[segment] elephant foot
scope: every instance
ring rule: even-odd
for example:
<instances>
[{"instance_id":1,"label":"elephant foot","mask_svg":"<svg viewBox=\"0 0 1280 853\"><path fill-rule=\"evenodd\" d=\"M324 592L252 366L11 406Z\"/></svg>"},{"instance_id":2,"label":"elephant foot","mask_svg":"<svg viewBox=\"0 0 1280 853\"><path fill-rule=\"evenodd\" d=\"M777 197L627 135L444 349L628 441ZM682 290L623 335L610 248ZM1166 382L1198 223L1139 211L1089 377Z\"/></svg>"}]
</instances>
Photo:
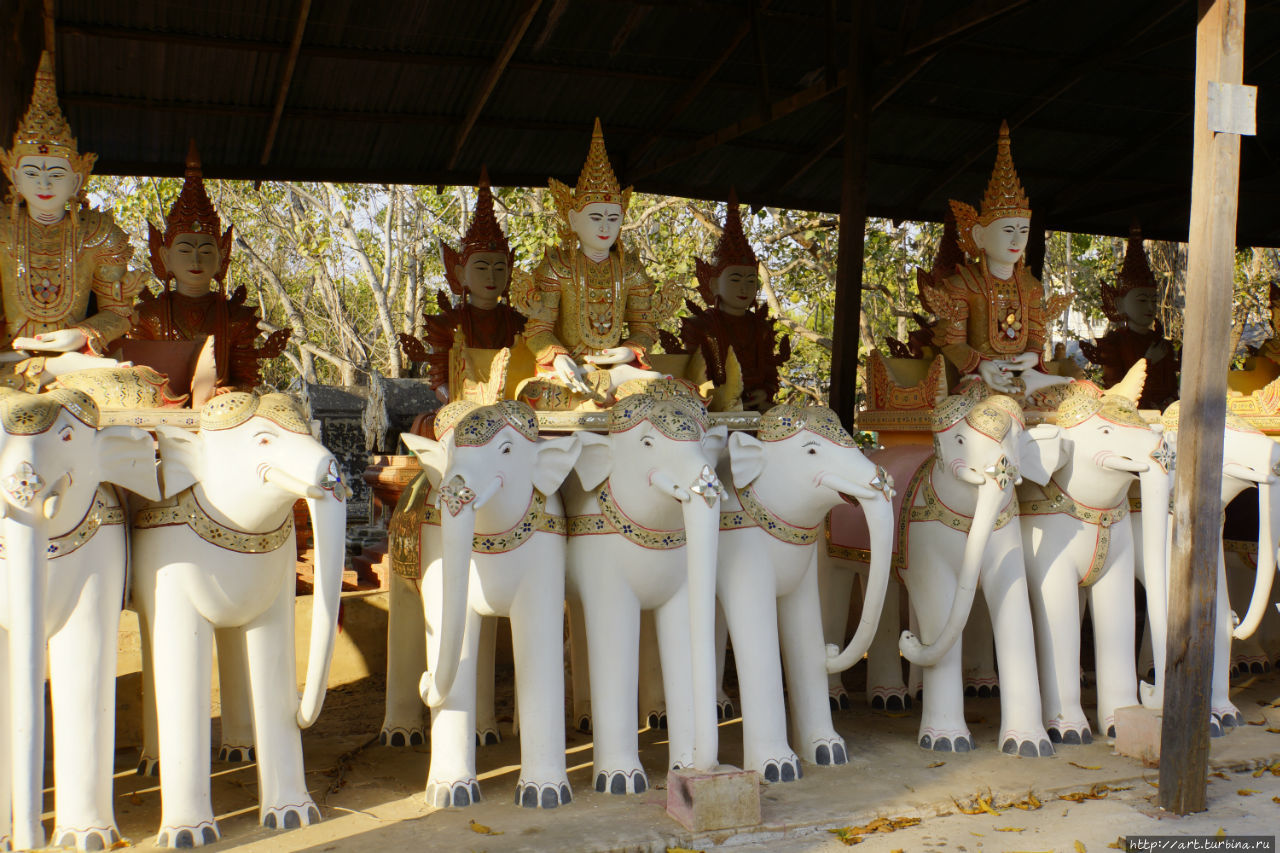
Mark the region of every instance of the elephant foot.
<instances>
[{"instance_id":1,"label":"elephant foot","mask_svg":"<svg viewBox=\"0 0 1280 853\"><path fill-rule=\"evenodd\" d=\"M989 698L999 696L998 682L996 676L986 676L965 677L965 697Z\"/></svg>"},{"instance_id":2,"label":"elephant foot","mask_svg":"<svg viewBox=\"0 0 1280 853\"><path fill-rule=\"evenodd\" d=\"M1036 732L1029 732L1010 730L1006 730L1001 733L1001 753L1023 757L1051 757L1055 755L1051 732L1047 733L1043 730ZM1089 736L1089 740L1082 742L1089 743L1092 739L1087 723L1083 726L1083 734ZM1082 737L1082 732L1074 730L1069 730L1075 737Z\"/></svg>"},{"instance_id":3,"label":"elephant foot","mask_svg":"<svg viewBox=\"0 0 1280 853\"><path fill-rule=\"evenodd\" d=\"M919 746L923 749L940 752L951 752L966 753L976 750L976 744L967 728L948 730L935 729L928 727L922 727L918 741Z\"/></svg>"},{"instance_id":4,"label":"elephant foot","mask_svg":"<svg viewBox=\"0 0 1280 853\"><path fill-rule=\"evenodd\" d=\"M256 761L256 748L252 745L236 745L224 743L220 748L218 756L219 761L236 763L251 762Z\"/></svg>"},{"instance_id":5,"label":"elephant foot","mask_svg":"<svg viewBox=\"0 0 1280 853\"><path fill-rule=\"evenodd\" d=\"M137 776L159 777L159 762L158 758L142 755L135 771Z\"/></svg>"},{"instance_id":6,"label":"elephant foot","mask_svg":"<svg viewBox=\"0 0 1280 853\"><path fill-rule=\"evenodd\" d=\"M821 766L840 765L848 763L847 748L843 739L836 734L829 737L814 738L810 743L812 753L811 762Z\"/></svg>"},{"instance_id":7,"label":"elephant foot","mask_svg":"<svg viewBox=\"0 0 1280 853\"><path fill-rule=\"evenodd\" d=\"M188 848L196 847L217 842L221 837L215 821L207 820L194 825L162 825L156 837L155 844L159 847Z\"/></svg>"},{"instance_id":8,"label":"elephant foot","mask_svg":"<svg viewBox=\"0 0 1280 853\"><path fill-rule=\"evenodd\" d=\"M1071 722L1056 720L1049 723L1046 727L1048 737L1051 743L1067 745L1084 745L1092 743L1093 739L1090 726L1087 721Z\"/></svg>"},{"instance_id":9,"label":"elephant foot","mask_svg":"<svg viewBox=\"0 0 1280 853\"><path fill-rule=\"evenodd\" d=\"M1264 674L1270 670L1271 665L1266 655L1242 655L1232 659L1230 675L1234 678L1241 678L1256 674Z\"/></svg>"},{"instance_id":10,"label":"elephant foot","mask_svg":"<svg viewBox=\"0 0 1280 853\"><path fill-rule=\"evenodd\" d=\"M1225 735L1232 729L1242 727L1246 724L1242 713L1231 702L1225 705L1211 708L1211 717L1219 722Z\"/></svg>"},{"instance_id":11,"label":"elephant foot","mask_svg":"<svg viewBox=\"0 0 1280 853\"><path fill-rule=\"evenodd\" d=\"M102 825L83 829L60 826L56 826L52 835L54 846L73 848L84 851L102 851L109 850L122 839L115 825ZM1 844L0 849L8 849Z\"/></svg>"},{"instance_id":12,"label":"elephant foot","mask_svg":"<svg viewBox=\"0 0 1280 853\"><path fill-rule=\"evenodd\" d=\"M391 728L385 727L380 732L379 739L380 745L393 747L416 746L425 744L425 732L423 727L406 727L396 726Z\"/></svg>"},{"instance_id":13,"label":"elephant foot","mask_svg":"<svg viewBox=\"0 0 1280 853\"><path fill-rule=\"evenodd\" d=\"M874 687L869 694L869 704L873 709L894 712L899 712L909 709L913 706L913 700L906 687Z\"/></svg>"},{"instance_id":14,"label":"elephant foot","mask_svg":"<svg viewBox=\"0 0 1280 853\"><path fill-rule=\"evenodd\" d=\"M646 717L648 727L651 729L657 729L666 730L668 725L666 712L651 711Z\"/></svg>"},{"instance_id":15,"label":"elephant foot","mask_svg":"<svg viewBox=\"0 0 1280 853\"><path fill-rule=\"evenodd\" d=\"M592 730L592 723L590 713L578 715L575 725L575 727L580 733L590 734Z\"/></svg>"},{"instance_id":16,"label":"elephant foot","mask_svg":"<svg viewBox=\"0 0 1280 853\"><path fill-rule=\"evenodd\" d=\"M641 767L630 771L620 770L600 770L596 772L594 787L597 792L615 794L619 795L633 793L642 793L649 788L647 776Z\"/></svg>"},{"instance_id":17,"label":"elephant foot","mask_svg":"<svg viewBox=\"0 0 1280 853\"><path fill-rule=\"evenodd\" d=\"M514 801L516 805L526 808L552 809L572 802L572 792L567 780L558 782L546 782L542 783L520 780L517 785Z\"/></svg>"},{"instance_id":18,"label":"elephant foot","mask_svg":"<svg viewBox=\"0 0 1280 853\"><path fill-rule=\"evenodd\" d=\"M717 721L724 721L732 719L737 716L736 706L731 698L725 696L717 699Z\"/></svg>"},{"instance_id":19,"label":"elephant foot","mask_svg":"<svg viewBox=\"0 0 1280 853\"><path fill-rule=\"evenodd\" d=\"M765 760L760 770L766 782L790 782L799 780L803 776L799 757L793 753L787 756Z\"/></svg>"},{"instance_id":20,"label":"elephant foot","mask_svg":"<svg viewBox=\"0 0 1280 853\"><path fill-rule=\"evenodd\" d=\"M270 829L293 829L320 822L321 816L319 811L314 802L308 798L304 803L282 806L275 806L262 809L260 824L264 827Z\"/></svg>"},{"instance_id":21,"label":"elephant foot","mask_svg":"<svg viewBox=\"0 0 1280 853\"><path fill-rule=\"evenodd\" d=\"M428 805L436 808L459 807L465 807L481 801L481 795L477 780L474 778L450 782L428 782L425 798Z\"/></svg>"},{"instance_id":22,"label":"elephant foot","mask_svg":"<svg viewBox=\"0 0 1280 853\"><path fill-rule=\"evenodd\" d=\"M476 731L476 742L477 746L487 746L500 744L502 740L500 733L496 725Z\"/></svg>"},{"instance_id":23,"label":"elephant foot","mask_svg":"<svg viewBox=\"0 0 1280 853\"><path fill-rule=\"evenodd\" d=\"M849 695L846 689L842 686L830 687L828 691L829 706L831 711L849 710L851 707L851 703Z\"/></svg>"},{"instance_id":24,"label":"elephant foot","mask_svg":"<svg viewBox=\"0 0 1280 853\"><path fill-rule=\"evenodd\" d=\"M11 838L7 835L0 836L0 853L9 853L12 849L12 845Z\"/></svg>"},{"instance_id":25,"label":"elephant foot","mask_svg":"<svg viewBox=\"0 0 1280 853\"><path fill-rule=\"evenodd\" d=\"M1214 739L1224 737L1227 733L1218 718L1211 715L1209 723L1209 731L1211 739Z\"/></svg>"}]
</instances>

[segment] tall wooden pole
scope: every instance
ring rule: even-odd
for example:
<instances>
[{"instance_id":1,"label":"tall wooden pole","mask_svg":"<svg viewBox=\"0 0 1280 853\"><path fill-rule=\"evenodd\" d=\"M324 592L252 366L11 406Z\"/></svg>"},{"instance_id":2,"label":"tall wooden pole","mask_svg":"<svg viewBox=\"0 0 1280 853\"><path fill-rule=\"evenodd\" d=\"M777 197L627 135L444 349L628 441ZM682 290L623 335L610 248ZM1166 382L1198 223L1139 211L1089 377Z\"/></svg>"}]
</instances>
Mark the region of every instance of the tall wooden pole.
<instances>
[{"instance_id":1,"label":"tall wooden pole","mask_svg":"<svg viewBox=\"0 0 1280 853\"><path fill-rule=\"evenodd\" d=\"M842 199L839 225L836 288L833 322L832 366L830 400L832 408L847 428L852 428L855 410L860 331L864 241L866 212L867 159L869 143L871 64L869 35L872 22L870 0L854 0L850 36L844 124Z\"/></svg>"},{"instance_id":2,"label":"tall wooden pole","mask_svg":"<svg viewBox=\"0 0 1280 853\"><path fill-rule=\"evenodd\" d=\"M1217 565L1221 541L1221 473L1231 322L1240 143L1237 133L1221 132L1223 120L1210 114L1210 85L1242 83L1245 0L1199 0L1194 118L1192 196L1180 397L1181 401L1173 525L1174 535L1169 584L1169 626L1161 739L1159 800L1162 807L1179 815L1205 810Z\"/></svg>"}]
</instances>

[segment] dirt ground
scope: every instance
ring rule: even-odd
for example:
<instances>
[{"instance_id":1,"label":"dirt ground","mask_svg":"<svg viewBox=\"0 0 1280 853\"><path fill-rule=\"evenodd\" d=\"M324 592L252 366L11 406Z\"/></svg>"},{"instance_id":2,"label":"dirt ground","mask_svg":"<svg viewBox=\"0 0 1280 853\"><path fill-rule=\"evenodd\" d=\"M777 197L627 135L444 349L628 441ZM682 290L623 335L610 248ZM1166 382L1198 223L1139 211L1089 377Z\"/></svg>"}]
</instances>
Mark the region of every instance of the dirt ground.
<instances>
[{"instance_id":1,"label":"dirt ground","mask_svg":"<svg viewBox=\"0 0 1280 853\"><path fill-rule=\"evenodd\" d=\"M851 762L841 767L805 766L801 781L761 785L762 824L741 830L691 835L665 814L665 733L658 729L641 732L642 758L654 787L645 794L622 797L596 793L590 788L591 736L569 731L567 757L575 798L571 805L552 811L524 810L511 803L519 766L518 740L510 734L510 691L498 700L504 743L478 750L478 769L484 801L466 809L429 809L422 800L429 756L426 747L394 749L376 744L383 711L383 682L377 674L330 691L320 721L303 735L310 790L324 815L321 824L278 833L257 827L257 781L254 766L214 762L213 798L224 839L210 849L275 853L429 849L433 851L664 851L668 848L825 851L844 847L834 830L863 826L877 818L919 818L919 825L864 837L860 850L1053 851L1103 851L1119 837L1135 834L1274 834L1280 823L1280 777L1262 768L1280 767L1280 737L1263 723L1262 705L1280 694L1280 677L1256 675L1234 689L1233 697L1252 724L1212 744L1208 812L1182 819L1161 813L1155 804L1157 771L1115 754L1105 738L1087 746L1065 747L1051 760L1003 756L997 752L998 699L968 699L966 712L979 749L967 755L929 753L914 746L919 712L873 713L856 694L854 708L834 714L837 727L848 740ZM157 780L133 776L137 750L119 751L115 809L122 833L139 849L150 851L160 818ZM731 720L720 727L721 762L741 764L741 720ZM1041 803L1038 809L1023 811L1010 803L1030 804L1029 794ZM1091 791L1097 799L1071 799ZM980 811L983 796L993 813Z\"/></svg>"}]
</instances>

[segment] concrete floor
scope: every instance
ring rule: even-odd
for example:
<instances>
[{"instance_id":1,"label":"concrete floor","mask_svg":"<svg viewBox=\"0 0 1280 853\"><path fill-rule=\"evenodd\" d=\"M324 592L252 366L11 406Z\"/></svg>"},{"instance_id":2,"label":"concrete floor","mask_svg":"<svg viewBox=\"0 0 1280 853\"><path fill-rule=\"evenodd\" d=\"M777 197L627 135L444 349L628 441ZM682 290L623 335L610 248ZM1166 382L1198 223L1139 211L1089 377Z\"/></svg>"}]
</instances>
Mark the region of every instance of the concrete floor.
<instances>
[{"instance_id":1,"label":"concrete floor","mask_svg":"<svg viewBox=\"0 0 1280 853\"><path fill-rule=\"evenodd\" d=\"M1120 835L1149 832L1161 834L1275 832L1280 816L1280 776L1252 771L1280 761L1280 737L1255 724L1213 742L1211 764L1209 812L1186 819L1161 814L1154 804L1156 771L1114 754L1108 741L1061 749L1055 759L1023 759L998 754L995 742L999 711L997 699L969 699L966 712L979 749L968 755L929 753L914 746L918 713L874 713L861 704L835 715L836 725L849 742L851 763L840 767L806 766L801 781L762 786L762 825L738 831L691 836L665 814L665 733L647 730L641 734L642 756L654 789L628 798L596 793L590 789L591 737L570 732L567 757L576 800L569 806L548 812L519 809L511 801L518 772L518 743L504 722L504 742L477 753L484 801L466 809L429 809L422 800L428 759L426 748L387 748L375 743L382 714L382 682L373 677L330 691L320 722L304 735L310 789L324 816L322 824L283 833L258 828L254 766L215 763L213 797L224 839L211 850L336 852L375 850L492 851L665 851L669 846L705 850L723 846L743 850L833 850L844 846L829 830L885 817L921 817L920 826L867 838L860 850L1074 850L1100 851ZM150 850L160 816L157 781L131 775L137 752L121 749L115 804L121 830L139 849ZM1255 676L1232 693L1248 720L1262 723L1262 704L1280 694L1280 679L1275 675ZM741 721L731 721L720 727L722 762L741 762ZM999 816L961 814L956 806L990 793ZM1067 801L1058 796L1087 790L1097 783L1129 790L1108 792L1104 800ZM1027 812L1004 805L1033 791L1044 806ZM486 826L493 834L476 833L471 822Z\"/></svg>"}]
</instances>

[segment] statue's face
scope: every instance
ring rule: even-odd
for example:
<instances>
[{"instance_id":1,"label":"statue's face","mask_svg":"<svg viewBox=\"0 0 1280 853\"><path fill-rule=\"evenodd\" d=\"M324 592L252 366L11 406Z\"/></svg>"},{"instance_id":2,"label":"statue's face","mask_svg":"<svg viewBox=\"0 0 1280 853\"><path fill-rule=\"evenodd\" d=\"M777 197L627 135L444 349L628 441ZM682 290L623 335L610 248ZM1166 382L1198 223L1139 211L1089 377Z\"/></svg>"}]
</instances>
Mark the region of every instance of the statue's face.
<instances>
[{"instance_id":1,"label":"statue's face","mask_svg":"<svg viewBox=\"0 0 1280 853\"><path fill-rule=\"evenodd\" d=\"M610 249L616 242L620 233L623 218L621 204L597 202L586 205L581 211L570 211L569 222L584 248L597 251Z\"/></svg>"},{"instance_id":2,"label":"statue's face","mask_svg":"<svg viewBox=\"0 0 1280 853\"><path fill-rule=\"evenodd\" d=\"M986 226L975 225L972 231L974 242L986 256L989 263L1008 264L1012 265L1023 257L1028 242L1030 229L1030 219L1023 217L1006 217L995 220Z\"/></svg>"},{"instance_id":3,"label":"statue's face","mask_svg":"<svg viewBox=\"0 0 1280 853\"><path fill-rule=\"evenodd\" d=\"M497 305L500 297L506 290L509 279L508 257L506 253L500 252L477 252L469 256L465 264L458 273L458 277L468 292L470 302L473 306L484 309L491 309Z\"/></svg>"},{"instance_id":4,"label":"statue's face","mask_svg":"<svg viewBox=\"0 0 1280 853\"><path fill-rule=\"evenodd\" d=\"M759 287L759 277L757 268L749 265L731 265L723 270L716 280L716 293L719 298L719 307L728 314L740 317L754 303Z\"/></svg>"},{"instance_id":5,"label":"statue's face","mask_svg":"<svg viewBox=\"0 0 1280 853\"><path fill-rule=\"evenodd\" d=\"M55 222L61 219L68 203L75 197L81 186L81 176L73 170L68 158L38 155L29 155L21 158L16 168L10 170L10 178L16 189L26 202L31 216L43 222Z\"/></svg>"},{"instance_id":6,"label":"statue's face","mask_svg":"<svg viewBox=\"0 0 1280 853\"><path fill-rule=\"evenodd\" d=\"M1153 326L1157 314L1158 302L1155 288L1143 287L1132 289L1116 300L1116 307L1118 311L1128 321L1130 328L1149 329Z\"/></svg>"},{"instance_id":7,"label":"statue's face","mask_svg":"<svg viewBox=\"0 0 1280 853\"><path fill-rule=\"evenodd\" d=\"M221 255L215 238L211 234L179 233L170 246L161 248L162 260L184 291L208 290L211 281L221 266Z\"/></svg>"}]
</instances>

